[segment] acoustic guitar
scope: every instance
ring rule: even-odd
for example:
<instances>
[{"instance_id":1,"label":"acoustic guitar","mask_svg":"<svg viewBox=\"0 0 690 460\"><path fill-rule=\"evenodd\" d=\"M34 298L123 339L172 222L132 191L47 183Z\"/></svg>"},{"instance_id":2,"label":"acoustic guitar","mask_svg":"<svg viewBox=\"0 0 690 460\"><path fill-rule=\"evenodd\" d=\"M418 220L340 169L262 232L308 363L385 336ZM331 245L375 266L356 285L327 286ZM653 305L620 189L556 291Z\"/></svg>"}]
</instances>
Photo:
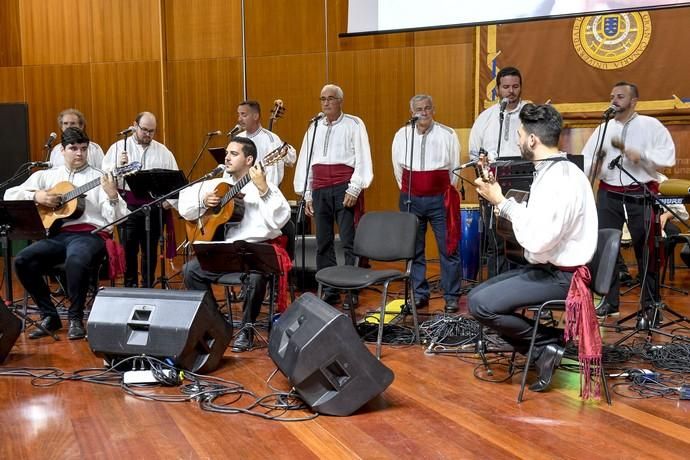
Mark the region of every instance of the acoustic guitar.
<instances>
[{"instance_id":1,"label":"acoustic guitar","mask_svg":"<svg viewBox=\"0 0 690 460\"><path fill-rule=\"evenodd\" d=\"M85 209L86 200L85 195L87 192L101 184L101 179L97 178L77 187L66 181L60 182L46 192L60 195L60 200L58 206L54 207L50 207L42 205L37 205L38 212L47 234L54 231L60 227L64 221L77 219L82 216ZM113 178L122 177L132 174L141 169L141 163L137 162L133 162L112 171Z\"/></svg>"},{"instance_id":2,"label":"acoustic guitar","mask_svg":"<svg viewBox=\"0 0 690 460\"><path fill-rule=\"evenodd\" d=\"M244 214L244 205L239 196L242 189L251 180L250 175L248 173L232 186L226 183L220 183L214 190L215 196L222 196L220 204L213 208L209 208L196 221L185 221L185 230L188 241L198 241L205 242L223 239L223 228L225 224L240 221ZM264 167L269 166L279 161L288 154L288 143L283 143L280 147L269 153L260 164Z\"/></svg>"},{"instance_id":3,"label":"acoustic guitar","mask_svg":"<svg viewBox=\"0 0 690 460\"><path fill-rule=\"evenodd\" d=\"M496 211L496 234L504 239L504 253L506 258L512 262L521 265L529 264L524 255L524 250L517 240L514 233L512 224L509 220L502 217ZM495 183L495 177L491 172L488 165L488 158L486 154L481 151L480 152L478 161L474 165L477 176L485 182L491 183ZM506 199L512 198L519 203L527 202L529 196L529 192L515 189L510 189L505 194Z\"/></svg>"}]
</instances>

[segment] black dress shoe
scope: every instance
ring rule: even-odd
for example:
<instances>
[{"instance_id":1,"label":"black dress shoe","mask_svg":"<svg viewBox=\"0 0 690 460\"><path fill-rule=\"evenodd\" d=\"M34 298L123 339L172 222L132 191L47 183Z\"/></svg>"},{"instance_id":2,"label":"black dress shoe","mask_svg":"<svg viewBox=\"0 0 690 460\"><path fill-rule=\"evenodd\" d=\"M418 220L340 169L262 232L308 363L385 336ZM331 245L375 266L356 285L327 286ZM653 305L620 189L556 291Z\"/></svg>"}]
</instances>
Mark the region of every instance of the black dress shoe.
<instances>
[{"instance_id":1,"label":"black dress shoe","mask_svg":"<svg viewBox=\"0 0 690 460\"><path fill-rule=\"evenodd\" d=\"M421 309L429 306L429 299L427 298L419 298L415 300L415 305L416 309Z\"/></svg>"},{"instance_id":2,"label":"black dress shoe","mask_svg":"<svg viewBox=\"0 0 690 460\"><path fill-rule=\"evenodd\" d=\"M253 334L251 330L241 330L238 334L232 346L231 351L237 353L244 352L252 349L253 343Z\"/></svg>"},{"instance_id":3,"label":"black dress shoe","mask_svg":"<svg viewBox=\"0 0 690 460\"><path fill-rule=\"evenodd\" d=\"M78 319L73 319L69 321L68 335L68 339L71 340L83 339L87 335L82 320Z\"/></svg>"},{"instance_id":4,"label":"black dress shoe","mask_svg":"<svg viewBox=\"0 0 690 460\"><path fill-rule=\"evenodd\" d=\"M618 316L620 315L618 306L612 306L607 302L603 302L596 310L596 314L598 318L605 318L609 316Z\"/></svg>"},{"instance_id":5,"label":"black dress shoe","mask_svg":"<svg viewBox=\"0 0 690 460\"><path fill-rule=\"evenodd\" d=\"M52 333L62 328L62 324L60 318L55 316L46 316L41 320L40 324L43 328ZM29 339L36 339L49 336L51 335L40 329L36 329L28 335Z\"/></svg>"},{"instance_id":6,"label":"black dress shoe","mask_svg":"<svg viewBox=\"0 0 690 460\"><path fill-rule=\"evenodd\" d=\"M323 301L327 303L332 306L337 306L340 302L340 294L337 292L326 292L322 297Z\"/></svg>"},{"instance_id":7,"label":"black dress shoe","mask_svg":"<svg viewBox=\"0 0 690 460\"><path fill-rule=\"evenodd\" d=\"M458 300L456 299L448 299L445 304L444 310L446 314L455 313L459 310L458 304Z\"/></svg>"},{"instance_id":8,"label":"black dress shoe","mask_svg":"<svg viewBox=\"0 0 690 460\"><path fill-rule=\"evenodd\" d=\"M538 373L538 380L529 387L530 391L537 392L545 391L551 383L553 372L560 363L564 353L564 348L554 344L549 344L544 349L539 357L535 362Z\"/></svg>"},{"instance_id":9,"label":"black dress shoe","mask_svg":"<svg viewBox=\"0 0 690 460\"><path fill-rule=\"evenodd\" d=\"M348 309L357 307L359 303L358 294L357 292L352 292L351 295L352 301L352 305L350 305L350 295L346 294L344 300L342 304L343 309Z\"/></svg>"}]
</instances>

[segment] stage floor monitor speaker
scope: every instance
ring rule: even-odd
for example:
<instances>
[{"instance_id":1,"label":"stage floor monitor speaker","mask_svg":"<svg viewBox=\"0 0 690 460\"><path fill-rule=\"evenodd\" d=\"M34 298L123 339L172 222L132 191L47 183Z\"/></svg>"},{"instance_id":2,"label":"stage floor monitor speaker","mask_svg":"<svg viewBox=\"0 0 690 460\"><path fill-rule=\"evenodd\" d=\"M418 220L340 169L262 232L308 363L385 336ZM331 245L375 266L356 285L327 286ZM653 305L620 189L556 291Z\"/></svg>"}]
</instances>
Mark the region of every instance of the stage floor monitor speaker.
<instances>
[{"instance_id":1,"label":"stage floor monitor speaker","mask_svg":"<svg viewBox=\"0 0 690 460\"><path fill-rule=\"evenodd\" d=\"M18 337L22 330L22 323L20 319L15 316L8 310L6 306L0 303L0 364L4 363Z\"/></svg>"},{"instance_id":2,"label":"stage floor monitor speaker","mask_svg":"<svg viewBox=\"0 0 690 460\"><path fill-rule=\"evenodd\" d=\"M306 293L297 299L282 315L273 328L269 342L269 355L301 397L315 412L330 415L345 416L351 414L387 388L395 378L393 372L374 357L362 342L352 325L351 319L310 293Z\"/></svg>"},{"instance_id":3,"label":"stage floor monitor speaker","mask_svg":"<svg viewBox=\"0 0 690 460\"><path fill-rule=\"evenodd\" d=\"M96 297L87 324L88 341L93 352L109 359L114 359L137 355L147 355L162 359L170 358L176 366L193 372L206 373L216 369L232 337L232 328L213 305L206 291L188 291L135 288L107 288L100 291Z\"/></svg>"},{"instance_id":4,"label":"stage floor monitor speaker","mask_svg":"<svg viewBox=\"0 0 690 460\"><path fill-rule=\"evenodd\" d=\"M6 306L0 303L0 365L4 362L10 351L14 345L21 332L22 325L21 320L11 313Z\"/></svg>"}]
</instances>

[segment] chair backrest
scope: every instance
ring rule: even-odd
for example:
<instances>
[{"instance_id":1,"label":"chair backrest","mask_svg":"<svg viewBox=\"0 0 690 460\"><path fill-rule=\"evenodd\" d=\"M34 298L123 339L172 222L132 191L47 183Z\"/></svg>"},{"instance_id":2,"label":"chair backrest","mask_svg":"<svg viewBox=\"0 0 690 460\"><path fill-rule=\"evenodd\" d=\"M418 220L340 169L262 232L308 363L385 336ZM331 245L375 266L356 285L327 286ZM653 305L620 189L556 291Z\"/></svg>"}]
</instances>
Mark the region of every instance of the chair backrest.
<instances>
[{"instance_id":1,"label":"chair backrest","mask_svg":"<svg viewBox=\"0 0 690 460\"><path fill-rule=\"evenodd\" d=\"M602 296L609 292L613 280L613 276L618 276L617 269L617 260L620 248L621 235L621 231L617 229L599 229L598 236L597 249L592 260L589 265L592 278L591 289L596 293Z\"/></svg>"},{"instance_id":2,"label":"chair backrest","mask_svg":"<svg viewBox=\"0 0 690 460\"><path fill-rule=\"evenodd\" d=\"M391 211L376 211L365 213L359 222L356 232L353 251L355 255L367 257L374 260L383 261L409 260L414 258L415 252L415 243L418 224L418 220L415 214Z\"/></svg>"}]
</instances>

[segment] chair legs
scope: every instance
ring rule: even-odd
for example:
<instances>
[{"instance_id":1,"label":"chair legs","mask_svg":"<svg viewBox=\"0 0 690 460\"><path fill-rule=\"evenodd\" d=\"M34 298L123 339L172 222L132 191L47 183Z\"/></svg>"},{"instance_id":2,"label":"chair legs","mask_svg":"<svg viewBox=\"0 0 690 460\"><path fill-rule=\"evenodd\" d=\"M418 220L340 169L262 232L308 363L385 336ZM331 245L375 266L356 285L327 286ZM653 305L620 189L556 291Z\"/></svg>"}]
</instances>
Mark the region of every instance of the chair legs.
<instances>
[{"instance_id":1,"label":"chair legs","mask_svg":"<svg viewBox=\"0 0 690 460\"><path fill-rule=\"evenodd\" d=\"M521 379L521 383L519 393L517 399L518 404L522 402L527 379L527 375L532 359L534 347L538 330L540 324L539 319L541 317L544 307L548 306L548 302L539 306L534 315L535 323L527 355L526 360ZM601 383L608 405L611 405L611 399L606 378L606 370L602 362L600 370ZM511 364L514 359L515 355L513 353L513 359Z\"/></svg>"}]
</instances>

